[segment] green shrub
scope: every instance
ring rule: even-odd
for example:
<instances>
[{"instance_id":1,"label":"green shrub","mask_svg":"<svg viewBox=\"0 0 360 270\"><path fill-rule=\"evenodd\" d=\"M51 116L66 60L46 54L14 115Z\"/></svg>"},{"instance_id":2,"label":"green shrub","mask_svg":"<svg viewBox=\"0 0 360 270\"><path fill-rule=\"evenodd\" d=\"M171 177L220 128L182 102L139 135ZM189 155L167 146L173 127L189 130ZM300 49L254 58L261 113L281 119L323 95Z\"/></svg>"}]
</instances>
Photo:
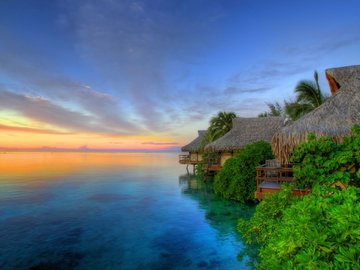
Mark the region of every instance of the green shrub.
<instances>
[{"instance_id":1,"label":"green shrub","mask_svg":"<svg viewBox=\"0 0 360 270\"><path fill-rule=\"evenodd\" d=\"M202 157L204 161L205 162L210 159L216 159L220 158L220 153L216 152L204 152Z\"/></svg>"},{"instance_id":2,"label":"green shrub","mask_svg":"<svg viewBox=\"0 0 360 270\"><path fill-rule=\"evenodd\" d=\"M205 174L204 168L203 165L204 167L204 162L202 161L200 162L198 162L195 167L195 174L198 179L202 179L203 181Z\"/></svg>"},{"instance_id":3,"label":"green shrub","mask_svg":"<svg viewBox=\"0 0 360 270\"><path fill-rule=\"evenodd\" d=\"M259 252L260 261L257 266L260 269L359 269L360 261L360 232L359 225L360 207L359 200L360 188L350 187L344 190L323 186L316 186L314 192L302 198L297 198L291 201L284 191L275 195L259 204L253 217L248 221L240 220L238 228L250 242L254 237L262 245Z\"/></svg>"},{"instance_id":4,"label":"green shrub","mask_svg":"<svg viewBox=\"0 0 360 270\"><path fill-rule=\"evenodd\" d=\"M297 186L303 188L312 187L315 182L321 184L329 184L337 182L341 182L345 184L355 185L359 186L360 180L360 175L359 171L360 165L360 126L354 126L353 129L354 135L345 137L343 142L337 145L331 137L322 137L318 139L313 135L309 135L307 143L300 144L295 150L291 158L291 162L299 164L293 166L294 176L297 180Z\"/></svg>"},{"instance_id":5,"label":"green shrub","mask_svg":"<svg viewBox=\"0 0 360 270\"><path fill-rule=\"evenodd\" d=\"M243 219L239 220L238 225L238 229L246 239L249 244L257 243L260 244L266 243L269 238L278 225L279 221L283 218L283 213L292 203L296 201L296 197L292 196L292 189L288 186L283 185L281 192L275 193L269 198L265 198L261 203L257 205L256 210L254 214L249 221Z\"/></svg>"},{"instance_id":6,"label":"green shrub","mask_svg":"<svg viewBox=\"0 0 360 270\"><path fill-rule=\"evenodd\" d=\"M215 176L214 183L214 192L225 198L242 202L253 199L256 188L256 172L255 167L265 162L265 160L273 158L270 144L264 141L260 141L255 143L248 145L235 156L226 161L222 170Z\"/></svg>"},{"instance_id":7,"label":"green shrub","mask_svg":"<svg viewBox=\"0 0 360 270\"><path fill-rule=\"evenodd\" d=\"M195 173L198 179L200 179L204 180L206 175L206 173L204 169L204 166L207 162L207 160L212 159L218 159L220 156L221 155L217 152L204 152L202 156L202 161L197 164L195 169Z\"/></svg>"},{"instance_id":8,"label":"green shrub","mask_svg":"<svg viewBox=\"0 0 360 270\"><path fill-rule=\"evenodd\" d=\"M355 125L353 135L346 137L342 143L336 145L333 140L326 137L318 139L311 135L309 141L299 146L295 151L292 160L300 163L294 169L295 178L303 185L312 187L312 192L307 196L296 198L291 196L291 189L287 188L276 194L263 200L257 207L254 216L249 220L239 220L238 229L249 242L255 242L261 245L259 252L260 261L256 267L260 269L360 269L360 231L359 227L360 205L360 190L359 186L360 172L359 168L360 158L360 128ZM346 185L339 187L332 184L339 181Z\"/></svg>"}]
</instances>

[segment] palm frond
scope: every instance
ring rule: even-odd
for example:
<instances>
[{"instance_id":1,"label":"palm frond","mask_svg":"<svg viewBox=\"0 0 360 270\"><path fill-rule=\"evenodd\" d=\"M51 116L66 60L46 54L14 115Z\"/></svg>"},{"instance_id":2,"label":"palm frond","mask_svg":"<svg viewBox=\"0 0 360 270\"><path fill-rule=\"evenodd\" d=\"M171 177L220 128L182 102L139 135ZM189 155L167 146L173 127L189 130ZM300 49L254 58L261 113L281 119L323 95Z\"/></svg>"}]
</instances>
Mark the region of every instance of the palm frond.
<instances>
[{"instance_id":1,"label":"palm frond","mask_svg":"<svg viewBox=\"0 0 360 270\"><path fill-rule=\"evenodd\" d=\"M296 93L298 94L296 100L300 103L308 103L312 105L315 108L321 105L322 103L322 97L321 93L317 88L316 84L315 83L311 81L304 80L302 81L301 81L296 85L295 92Z\"/></svg>"},{"instance_id":2,"label":"palm frond","mask_svg":"<svg viewBox=\"0 0 360 270\"><path fill-rule=\"evenodd\" d=\"M236 119L236 114L233 112L219 112L218 114L210 119L210 125L207 131L211 134L212 140L215 140L221 137L229 131L231 130L232 126L232 121L235 117Z\"/></svg>"}]
</instances>

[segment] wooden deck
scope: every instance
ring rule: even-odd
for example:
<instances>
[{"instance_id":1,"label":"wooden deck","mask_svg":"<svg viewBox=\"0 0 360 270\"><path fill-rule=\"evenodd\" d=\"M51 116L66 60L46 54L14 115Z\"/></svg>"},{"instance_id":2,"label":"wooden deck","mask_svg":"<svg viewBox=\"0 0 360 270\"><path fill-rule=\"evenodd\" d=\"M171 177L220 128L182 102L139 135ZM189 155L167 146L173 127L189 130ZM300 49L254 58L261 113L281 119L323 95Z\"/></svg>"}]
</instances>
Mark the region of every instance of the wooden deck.
<instances>
[{"instance_id":1,"label":"wooden deck","mask_svg":"<svg viewBox=\"0 0 360 270\"><path fill-rule=\"evenodd\" d=\"M217 172L221 170L222 168L220 158L211 158L204 161L204 166L203 168L205 172Z\"/></svg>"},{"instance_id":2,"label":"wooden deck","mask_svg":"<svg viewBox=\"0 0 360 270\"><path fill-rule=\"evenodd\" d=\"M191 165L195 165L199 163L200 162L201 162L200 160L196 159L192 159L191 160L190 155L179 155L179 163L182 164Z\"/></svg>"},{"instance_id":3,"label":"wooden deck","mask_svg":"<svg viewBox=\"0 0 360 270\"><path fill-rule=\"evenodd\" d=\"M204 170L207 172L217 172L221 170L222 168L223 167L219 164L204 164Z\"/></svg>"},{"instance_id":4,"label":"wooden deck","mask_svg":"<svg viewBox=\"0 0 360 270\"><path fill-rule=\"evenodd\" d=\"M256 170L256 176L257 188L255 194L255 198L262 200L264 194L269 193L280 192L282 183L289 183L295 185L295 179L293 176L293 169L289 166L281 166L277 164L273 164L269 165L265 164L257 167ZM308 194L311 191L307 190L294 189L293 192L294 195L299 196Z\"/></svg>"}]
</instances>

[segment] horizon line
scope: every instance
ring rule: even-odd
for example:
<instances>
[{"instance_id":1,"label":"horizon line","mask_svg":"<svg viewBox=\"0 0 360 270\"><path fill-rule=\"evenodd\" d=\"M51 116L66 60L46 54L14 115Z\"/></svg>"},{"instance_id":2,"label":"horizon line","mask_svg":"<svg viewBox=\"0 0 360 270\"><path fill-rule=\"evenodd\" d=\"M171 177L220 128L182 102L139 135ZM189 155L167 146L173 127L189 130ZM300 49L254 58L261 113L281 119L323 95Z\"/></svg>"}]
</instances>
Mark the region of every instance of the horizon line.
<instances>
[{"instance_id":1,"label":"horizon line","mask_svg":"<svg viewBox=\"0 0 360 270\"><path fill-rule=\"evenodd\" d=\"M0 149L0 154L2 154L10 152L49 152L47 153L56 152L60 152L67 153L65 152L82 153L137 153L164 153L179 152L180 149L164 149L160 150L138 149L115 150L99 150L91 149L87 150L71 149L5 149Z\"/></svg>"}]
</instances>

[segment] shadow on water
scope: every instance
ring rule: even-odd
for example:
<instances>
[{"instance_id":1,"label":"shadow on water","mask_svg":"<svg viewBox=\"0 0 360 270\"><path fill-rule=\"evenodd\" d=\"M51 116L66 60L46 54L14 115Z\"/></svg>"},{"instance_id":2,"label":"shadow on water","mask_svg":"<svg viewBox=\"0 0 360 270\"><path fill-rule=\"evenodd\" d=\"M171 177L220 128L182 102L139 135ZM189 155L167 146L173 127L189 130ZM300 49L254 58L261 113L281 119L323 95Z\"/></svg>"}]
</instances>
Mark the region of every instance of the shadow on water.
<instances>
[{"instance_id":1,"label":"shadow on water","mask_svg":"<svg viewBox=\"0 0 360 270\"><path fill-rule=\"evenodd\" d=\"M254 214L256 204L244 204L237 202L223 199L214 193L213 184L213 179L210 179L206 182L191 174L179 175L179 185L181 188L183 194L198 202L200 208L204 210L207 222L217 231L220 236L225 236L231 234L235 235L237 241L242 242L244 246L243 250L239 250L238 261L247 260L250 267L254 267L258 258L257 255L258 247L245 244L240 234L236 228L239 218L249 219Z\"/></svg>"}]
</instances>

